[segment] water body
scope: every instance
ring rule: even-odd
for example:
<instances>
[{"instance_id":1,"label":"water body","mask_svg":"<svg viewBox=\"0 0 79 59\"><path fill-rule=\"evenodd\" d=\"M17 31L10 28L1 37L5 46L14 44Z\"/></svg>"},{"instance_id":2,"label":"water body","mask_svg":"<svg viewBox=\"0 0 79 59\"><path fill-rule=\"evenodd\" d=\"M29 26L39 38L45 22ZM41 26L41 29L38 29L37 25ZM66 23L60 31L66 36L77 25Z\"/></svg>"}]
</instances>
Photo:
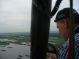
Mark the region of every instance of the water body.
<instances>
[{"instance_id":1,"label":"water body","mask_svg":"<svg viewBox=\"0 0 79 59\"><path fill-rule=\"evenodd\" d=\"M1 47L0 48L0 59L15 59L19 58L24 59L30 59L30 46L24 45L12 44L9 45L4 47L5 46Z\"/></svg>"}]
</instances>

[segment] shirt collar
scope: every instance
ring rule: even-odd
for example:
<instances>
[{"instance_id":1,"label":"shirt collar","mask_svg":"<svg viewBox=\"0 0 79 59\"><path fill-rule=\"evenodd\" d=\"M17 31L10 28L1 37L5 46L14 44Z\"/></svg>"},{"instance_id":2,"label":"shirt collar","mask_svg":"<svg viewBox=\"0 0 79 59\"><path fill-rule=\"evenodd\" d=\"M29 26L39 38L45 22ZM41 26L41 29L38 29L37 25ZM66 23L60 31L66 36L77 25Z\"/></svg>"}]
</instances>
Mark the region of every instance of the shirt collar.
<instances>
[{"instance_id":1,"label":"shirt collar","mask_svg":"<svg viewBox=\"0 0 79 59\"><path fill-rule=\"evenodd\" d=\"M64 47L68 46L69 40L68 40L63 44L63 48L66 48Z\"/></svg>"}]
</instances>

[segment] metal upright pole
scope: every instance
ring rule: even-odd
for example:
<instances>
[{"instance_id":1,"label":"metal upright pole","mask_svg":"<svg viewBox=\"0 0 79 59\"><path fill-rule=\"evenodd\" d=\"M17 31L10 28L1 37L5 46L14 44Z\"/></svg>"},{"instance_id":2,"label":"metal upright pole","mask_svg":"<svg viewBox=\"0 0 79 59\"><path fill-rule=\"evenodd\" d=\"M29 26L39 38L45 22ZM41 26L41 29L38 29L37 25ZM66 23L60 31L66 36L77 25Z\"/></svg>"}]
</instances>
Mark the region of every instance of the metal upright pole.
<instances>
[{"instance_id":1,"label":"metal upright pole","mask_svg":"<svg viewBox=\"0 0 79 59\"><path fill-rule=\"evenodd\" d=\"M51 0L32 0L32 11L31 24L31 59L46 59L46 55L48 40L49 34L50 20L51 6Z\"/></svg>"},{"instance_id":2,"label":"metal upright pole","mask_svg":"<svg viewBox=\"0 0 79 59\"><path fill-rule=\"evenodd\" d=\"M71 29L72 33L72 41L71 39L72 45L71 51L72 53L72 59L75 59L75 45L74 32L74 19L75 21L73 14L73 0L70 0L70 17L71 15L70 19L72 19L71 23L72 21L72 31Z\"/></svg>"},{"instance_id":3,"label":"metal upright pole","mask_svg":"<svg viewBox=\"0 0 79 59\"><path fill-rule=\"evenodd\" d=\"M69 48L68 55L68 59L75 59L75 46L74 33L74 22L73 9L73 0L70 0L70 13L71 25L72 25L70 34L69 41Z\"/></svg>"}]
</instances>

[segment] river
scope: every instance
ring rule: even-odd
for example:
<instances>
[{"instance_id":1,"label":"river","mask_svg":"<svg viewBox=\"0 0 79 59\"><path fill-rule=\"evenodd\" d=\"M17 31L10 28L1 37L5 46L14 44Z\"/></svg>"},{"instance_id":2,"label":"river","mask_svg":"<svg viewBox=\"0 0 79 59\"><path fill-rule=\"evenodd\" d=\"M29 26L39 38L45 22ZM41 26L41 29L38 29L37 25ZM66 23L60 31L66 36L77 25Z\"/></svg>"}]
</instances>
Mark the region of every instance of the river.
<instances>
[{"instance_id":1,"label":"river","mask_svg":"<svg viewBox=\"0 0 79 59\"><path fill-rule=\"evenodd\" d=\"M30 59L30 46L26 45L21 45L15 44L11 44L9 45L0 47L0 59Z\"/></svg>"}]
</instances>

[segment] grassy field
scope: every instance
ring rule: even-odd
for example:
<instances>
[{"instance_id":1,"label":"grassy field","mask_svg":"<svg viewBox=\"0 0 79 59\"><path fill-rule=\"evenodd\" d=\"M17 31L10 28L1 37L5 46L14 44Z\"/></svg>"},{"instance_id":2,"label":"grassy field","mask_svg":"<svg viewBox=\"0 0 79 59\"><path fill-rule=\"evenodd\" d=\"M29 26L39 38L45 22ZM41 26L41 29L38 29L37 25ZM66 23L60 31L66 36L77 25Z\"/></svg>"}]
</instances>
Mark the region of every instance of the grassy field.
<instances>
[{"instance_id":1,"label":"grassy field","mask_svg":"<svg viewBox=\"0 0 79 59\"><path fill-rule=\"evenodd\" d=\"M10 43L17 44L21 44L23 42L28 43L26 42L30 42L30 36L25 36L27 37L15 37L15 39L14 39L13 38L8 40L13 40L15 41L0 41L0 45L9 45Z\"/></svg>"},{"instance_id":2,"label":"grassy field","mask_svg":"<svg viewBox=\"0 0 79 59\"><path fill-rule=\"evenodd\" d=\"M26 43L31 41L30 36L18 36L14 38L10 38L9 40L13 40L11 39L16 40L14 42L8 41L0 41L0 45L9 45L9 43L20 44L23 42L27 42ZM64 41L62 38L58 37L54 38L55 37L49 37L49 43L55 44L58 48L59 47L64 43Z\"/></svg>"},{"instance_id":3,"label":"grassy field","mask_svg":"<svg viewBox=\"0 0 79 59\"><path fill-rule=\"evenodd\" d=\"M9 45L9 42L4 42L0 41L0 45Z\"/></svg>"},{"instance_id":4,"label":"grassy field","mask_svg":"<svg viewBox=\"0 0 79 59\"><path fill-rule=\"evenodd\" d=\"M61 38L57 38L55 39L51 38L51 40L49 37L49 43L56 45L57 47L61 47L59 46L63 45L64 41L65 40Z\"/></svg>"}]
</instances>

